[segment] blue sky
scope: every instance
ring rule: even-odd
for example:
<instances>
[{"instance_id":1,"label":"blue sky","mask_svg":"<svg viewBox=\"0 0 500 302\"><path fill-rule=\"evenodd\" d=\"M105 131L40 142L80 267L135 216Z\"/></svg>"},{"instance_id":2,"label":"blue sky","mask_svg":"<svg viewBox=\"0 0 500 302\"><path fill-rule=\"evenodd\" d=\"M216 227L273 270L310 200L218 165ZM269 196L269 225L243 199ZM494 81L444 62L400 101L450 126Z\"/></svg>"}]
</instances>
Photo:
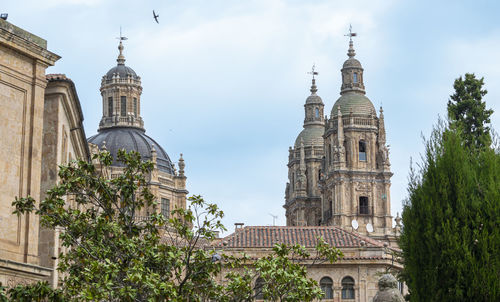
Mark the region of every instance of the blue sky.
<instances>
[{"instance_id":1,"label":"blue sky","mask_svg":"<svg viewBox=\"0 0 500 302\"><path fill-rule=\"evenodd\" d=\"M278 216L277 224L286 224L283 206L287 170L288 148L302 129L304 101L309 94L310 77L307 73L315 62L318 71L317 84L328 114L339 95L341 66L347 57L348 40L344 35L351 23L358 36L354 43L357 55L363 66L366 91L376 108L383 104L393 172L391 198L393 215L400 211L405 197L410 158L418 162L423 149L422 135L428 136L439 115L445 116L447 103L454 79L468 71L485 78L487 106L495 110L491 124L498 130L500 119L500 37L499 4L495 1L383 1L213 0L209 1L197 0L178 1L32 0L17 1L3 0L0 11L9 13L8 21L46 39L50 50L63 57L48 73L64 73L75 82L84 113L87 137L95 134L101 117L100 79L116 62L119 27L129 39L125 44L126 63L143 78L142 113L148 134L158 141L175 162L184 153L189 191L217 203L226 212L225 225L232 231L234 222L243 222L247 225L272 225L271 213ZM152 8L160 14L160 24L156 24L152 17Z\"/></svg>"}]
</instances>

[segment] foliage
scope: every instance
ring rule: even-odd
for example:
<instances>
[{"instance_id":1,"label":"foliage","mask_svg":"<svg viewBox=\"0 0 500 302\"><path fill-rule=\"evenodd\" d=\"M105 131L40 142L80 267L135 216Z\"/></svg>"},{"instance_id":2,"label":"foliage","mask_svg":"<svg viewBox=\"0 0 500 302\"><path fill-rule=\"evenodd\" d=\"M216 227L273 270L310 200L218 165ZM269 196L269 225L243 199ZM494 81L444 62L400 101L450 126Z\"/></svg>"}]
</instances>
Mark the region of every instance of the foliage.
<instances>
[{"instance_id":1,"label":"foliage","mask_svg":"<svg viewBox=\"0 0 500 302\"><path fill-rule=\"evenodd\" d=\"M426 143L426 151L419 170L411 170L408 192L409 196L405 203L402 217L403 225L400 241L405 264L403 273L410 292L411 301L500 301L500 165L500 154L488 147L472 152L468 146L468 137L461 132L461 128L448 128L440 122Z\"/></svg>"},{"instance_id":2,"label":"foliage","mask_svg":"<svg viewBox=\"0 0 500 302\"><path fill-rule=\"evenodd\" d=\"M490 129L487 125L490 121L490 117L493 112L491 109L487 110L486 105L482 98L486 95L487 91L482 89L484 82L484 78L478 79L472 74L466 73L464 79L460 76L454 83L455 93L449 97L451 98L448 102L448 116L450 120L450 127L453 129L460 129L464 137L465 146L475 149L489 147L491 143Z\"/></svg>"},{"instance_id":3,"label":"foliage","mask_svg":"<svg viewBox=\"0 0 500 302\"><path fill-rule=\"evenodd\" d=\"M49 282L44 281L33 284L27 285L19 285L9 289L8 290L0 284L0 302L6 302L10 300L14 301L23 302L40 301L63 302L63 298L61 290L53 290L48 283Z\"/></svg>"},{"instance_id":4,"label":"foliage","mask_svg":"<svg viewBox=\"0 0 500 302\"><path fill-rule=\"evenodd\" d=\"M59 269L64 277L60 292L48 291L63 301L249 301L255 294L252 283L257 276L262 275L274 286L282 286L277 289L270 289L269 297L279 297L284 301L307 301L308 297L319 297L317 284L306 276L304 267L286 260L300 253L305 256L305 251L299 247L276 246L273 254L258 260L254 266L244 254L239 256L218 254L212 245L218 231L224 230L221 220L223 213L216 205L205 202L200 196L189 197L189 207L174 209L168 219L157 212L157 203L149 188L148 178L152 168L152 162L143 162L137 152L128 153L120 150L116 159L124 164L123 173L111 179L109 169L113 159L107 151L94 155L92 162L78 161L60 167L58 184L47 192L47 196L39 205L30 197L16 199L13 203L17 215L33 212L39 215L42 226L60 230L61 243L67 252L59 254ZM317 250L321 257L333 261L338 257L339 251L321 242ZM18 292L33 297L37 294L26 287L19 286ZM10 289L8 293L12 299L15 293Z\"/></svg>"}]
</instances>

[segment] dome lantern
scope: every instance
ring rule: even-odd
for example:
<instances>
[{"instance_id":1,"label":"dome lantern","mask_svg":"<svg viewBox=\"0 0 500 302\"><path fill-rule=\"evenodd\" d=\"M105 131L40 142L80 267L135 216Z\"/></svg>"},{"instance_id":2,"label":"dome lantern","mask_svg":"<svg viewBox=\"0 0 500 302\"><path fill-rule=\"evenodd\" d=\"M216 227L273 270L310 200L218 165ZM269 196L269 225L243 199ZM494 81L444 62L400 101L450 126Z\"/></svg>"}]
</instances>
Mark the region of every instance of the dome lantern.
<instances>
[{"instance_id":1,"label":"dome lantern","mask_svg":"<svg viewBox=\"0 0 500 302\"><path fill-rule=\"evenodd\" d=\"M345 35L350 37L349 42L349 48L347 54L349 58L345 61L341 70L342 74L342 79L341 94L349 92L354 92L358 93L365 94L365 89L363 81L363 69L360 62L354 58L356 54L353 46L353 42L352 37L357 36L357 34L352 32L352 27L350 27L349 34Z\"/></svg>"}]
</instances>

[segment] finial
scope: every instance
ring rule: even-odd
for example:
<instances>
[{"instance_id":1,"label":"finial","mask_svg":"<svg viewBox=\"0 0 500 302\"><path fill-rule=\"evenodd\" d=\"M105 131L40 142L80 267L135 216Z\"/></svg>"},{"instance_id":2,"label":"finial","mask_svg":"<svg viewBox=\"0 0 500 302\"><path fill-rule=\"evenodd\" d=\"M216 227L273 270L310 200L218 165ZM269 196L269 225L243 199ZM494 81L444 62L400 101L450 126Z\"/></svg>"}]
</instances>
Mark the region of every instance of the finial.
<instances>
[{"instance_id":1,"label":"finial","mask_svg":"<svg viewBox=\"0 0 500 302\"><path fill-rule=\"evenodd\" d=\"M184 171L185 165L183 157L183 155L181 152L180 157L178 162L179 170L179 176L183 177L184 175L185 169Z\"/></svg>"},{"instance_id":2,"label":"finial","mask_svg":"<svg viewBox=\"0 0 500 302\"><path fill-rule=\"evenodd\" d=\"M154 168L156 168L157 162L157 152L155 148L155 146L156 145L152 144L151 149L151 158L154 165Z\"/></svg>"},{"instance_id":3,"label":"finial","mask_svg":"<svg viewBox=\"0 0 500 302\"><path fill-rule=\"evenodd\" d=\"M399 216L399 212L397 212L397 215L395 219L396 225L396 226L401 227L401 217Z\"/></svg>"},{"instance_id":4,"label":"finial","mask_svg":"<svg viewBox=\"0 0 500 302\"><path fill-rule=\"evenodd\" d=\"M312 85L310 90L313 95L315 95L317 91L317 87L315 81L315 76L318 75L318 72L315 71L315 64L313 64L311 72L309 72L307 73L312 75Z\"/></svg>"},{"instance_id":5,"label":"finial","mask_svg":"<svg viewBox=\"0 0 500 302\"><path fill-rule=\"evenodd\" d=\"M118 37L116 38L120 40L120 42L118 47L119 51L119 55L117 59L118 65L124 65L125 60L125 56L124 58L123 53L124 45L123 47L122 41L126 40L129 38L122 36L122 32L121 27L120 25L120 37Z\"/></svg>"},{"instance_id":6,"label":"finial","mask_svg":"<svg viewBox=\"0 0 500 302\"><path fill-rule=\"evenodd\" d=\"M351 58L355 56L355 52L353 46L353 42L352 37L358 36L357 35L357 33L352 32L352 25L350 24L349 30L349 34L344 35L349 37L349 49L347 55Z\"/></svg>"}]
</instances>

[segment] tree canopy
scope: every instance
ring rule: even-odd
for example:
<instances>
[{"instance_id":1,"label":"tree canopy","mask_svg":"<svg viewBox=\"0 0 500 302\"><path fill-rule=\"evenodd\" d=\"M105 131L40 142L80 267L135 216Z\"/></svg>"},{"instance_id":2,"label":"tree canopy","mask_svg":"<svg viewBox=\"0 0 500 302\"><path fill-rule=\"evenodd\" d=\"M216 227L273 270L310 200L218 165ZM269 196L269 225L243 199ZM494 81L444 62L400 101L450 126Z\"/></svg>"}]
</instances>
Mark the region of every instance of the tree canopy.
<instances>
[{"instance_id":1,"label":"tree canopy","mask_svg":"<svg viewBox=\"0 0 500 302\"><path fill-rule=\"evenodd\" d=\"M448 126L441 120L426 143L425 153L417 170L412 168L408 187L409 197L404 201L403 224L400 242L404 260L404 278L409 288L411 301L500 301L500 157L499 150L491 147L489 128L485 126L492 111L485 109L485 103L480 100L487 91L481 89L484 79L476 80L474 75L466 74L465 80L457 79L454 86L456 91L448 105L450 120Z\"/></svg>"},{"instance_id":2,"label":"tree canopy","mask_svg":"<svg viewBox=\"0 0 500 302\"><path fill-rule=\"evenodd\" d=\"M94 155L92 162L76 161L60 167L58 184L47 192L47 196L37 207L37 202L30 197L16 199L13 203L17 215L33 212L40 216L41 226L60 230L60 239L67 252L59 254L59 269L63 274L60 290L54 291L45 283L6 289L0 286L0 301L7 301L7 297L16 301L138 301L251 301L261 292L269 301L310 301L321 297L322 293L315 280L308 278L306 268L298 263L297 259L311 259L310 252L299 246L276 245L272 253L265 257L252 261L245 255L227 255L212 245L218 231L225 230L221 222L224 213L214 204L205 202L201 196L190 196L188 208L175 208L168 219L156 211L157 202L149 190L148 176L152 168L152 162L143 162L137 152L127 153L121 149L116 159L125 164L123 173L111 179L108 169L112 162L112 156L107 151ZM341 256L341 252L319 240L316 258L332 262ZM265 281L257 292L254 285L257 277ZM145 209L153 209L145 220L142 216Z\"/></svg>"},{"instance_id":3,"label":"tree canopy","mask_svg":"<svg viewBox=\"0 0 500 302\"><path fill-rule=\"evenodd\" d=\"M466 146L472 148L480 148L489 147L491 143L490 129L488 126L493 110L486 108L486 103L481 99L487 94L487 90L483 88L484 82L484 78L476 79L475 74L466 73L464 78L460 77L456 79L453 86L455 90L454 94L450 96L447 108L451 128L460 130L463 135L464 141Z\"/></svg>"}]
</instances>

